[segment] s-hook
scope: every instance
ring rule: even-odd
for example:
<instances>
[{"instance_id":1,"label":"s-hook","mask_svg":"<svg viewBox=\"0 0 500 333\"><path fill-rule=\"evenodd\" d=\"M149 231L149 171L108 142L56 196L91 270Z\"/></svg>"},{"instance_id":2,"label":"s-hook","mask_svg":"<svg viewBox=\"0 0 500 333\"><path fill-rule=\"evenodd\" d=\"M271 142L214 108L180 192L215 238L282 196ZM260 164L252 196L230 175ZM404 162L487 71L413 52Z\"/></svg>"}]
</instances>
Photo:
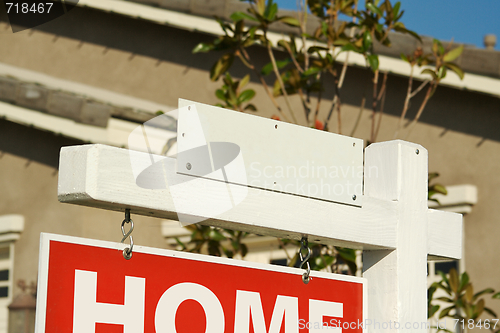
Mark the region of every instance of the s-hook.
<instances>
[{"instance_id":1,"label":"s-hook","mask_svg":"<svg viewBox=\"0 0 500 333\"><path fill-rule=\"evenodd\" d=\"M122 221L121 226L121 230L123 237L121 241L121 243L125 243L123 242L128 238L130 238L130 247L128 247L124 248L123 253L123 257L128 260L132 257L132 251L134 243L131 234L134 228L134 224L132 219L130 217L130 209L126 209L125 212L125 219ZM129 223L131 224L130 229L126 234L124 227L125 223Z\"/></svg>"},{"instance_id":2,"label":"s-hook","mask_svg":"<svg viewBox=\"0 0 500 333\"><path fill-rule=\"evenodd\" d=\"M312 278L311 276L310 278L310 265L308 261L308 260L311 256L311 250L308 245L308 242L307 237L303 236L301 240L301 246L299 250L299 256L301 261L300 264L300 269L305 263L307 266L306 272L302 275L302 279L305 284L308 284ZM304 259L302 252L303 250L307 250L307 254Z\"/></svg>"}]
</instances>

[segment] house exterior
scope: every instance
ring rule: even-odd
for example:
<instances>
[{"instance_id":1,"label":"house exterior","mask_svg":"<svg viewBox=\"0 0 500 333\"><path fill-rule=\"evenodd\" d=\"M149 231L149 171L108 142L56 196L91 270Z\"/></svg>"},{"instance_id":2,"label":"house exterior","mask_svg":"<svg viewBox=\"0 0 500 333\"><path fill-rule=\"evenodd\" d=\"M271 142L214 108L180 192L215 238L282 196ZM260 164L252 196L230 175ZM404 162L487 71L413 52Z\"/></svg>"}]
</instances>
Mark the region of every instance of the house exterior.
<instances>
[{"instance_id":1,"label":"house exterior","mask_svg":"<svg viewBox=\"0 0 500 333\"><path fill-rule=\"evenodd\" d=\"M123 213L62 204L57 201L58 159L60 147L89 143L101 143L128 148L128 135L142 123L154 117L157 111L167 112L176 109L178 97L208 104L218 103L214 93L221 82L210 82L208 73L219 54L191 54L197 43L211 41L221 30L212 16L228 17L232 11L245 9L238 1L192 0L186 1L146 0L131 2L120 0L84 0L66 14L43 25L13 34L5 17L0 23L0 220L0 333L7 332L8 305L23 292L17 282L35 283L37 278L38 246L40 231L120 242ZM441 173L438 181L448 187L450 195L440 198L440 208L464 214L464 255L458 266L460 271L468 271L476 291L488 287L500 290L498 258L500 226L500 168L500 51L466 47L458 62L467 73L463 82L449 74L430 101L419 123L407 140L421 144L429 150L429 170ZM401 52L413 52L416 41L395 34L393 39L394 47L383 51L381 70L388 71L386 104L378 141L392 140L407 88L408 65L397 58ZM348 134L356 121L362 98L371 96L371 75L363 61L351 55L343 92L343 127ZM175 247L172 236L184 237L185 233L174 222L136 215L131 214L135 222L134 239L137 244L165 248ZM286 257L272 239L248 239L251 251L247 260L281 261ZM253 76L249 86L258 92L254 102L258 110L257 115L270 118L276 111ZM361 113L361 122L354 136L368 140L371 111L367 109ZM249 51L260 64L268 63L266 51L256 46ZM241 64L235 62L233 76L242 77L246 72ZM435 271L444 265L429 265L429 281L436 280ZM487 299L487 306L500 313L500 302ZM279 37L286 27L278 27L274 34ZM319 114L324 117L329 110L325 104ZM332 91L333 82L326 82L326 91ZM300 108L300 100L292 98L293 104ZM412 118L417 111L414 107L408 114ZM306 125L305 118L298 121Z\"/></svg>"}]
</instances>

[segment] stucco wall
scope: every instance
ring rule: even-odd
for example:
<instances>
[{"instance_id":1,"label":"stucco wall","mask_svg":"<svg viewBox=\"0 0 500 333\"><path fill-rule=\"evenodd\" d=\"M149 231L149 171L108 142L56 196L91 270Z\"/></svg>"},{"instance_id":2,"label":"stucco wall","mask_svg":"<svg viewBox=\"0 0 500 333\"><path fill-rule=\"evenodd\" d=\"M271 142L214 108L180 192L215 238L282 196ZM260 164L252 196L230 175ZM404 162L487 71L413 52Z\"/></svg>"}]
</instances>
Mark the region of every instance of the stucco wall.
<instances>
[{"instance_id":1,"label":"stucco wall","mask_svg":"<svg viewBox=\"0 0 500 333\"><path fill-rule=\"evenodd\" d=\"M120 226L124 218L124 213L114 212L59 203L57 197L59 147L84 143L74 140L64 138L55 134L21 126L4 120L0 120L0 189L0 215L13 214L22 214L25 219L25 226L19 240L15 243L14 266L14 282L23 279L28 282L37 280L39 239L41 232L55 233L118 242L122 237ZM164 248L168 247L161 233L161 220L132 215L135 225L133 235L135 244ZM15 287L14 294L21 292Z\"/></svg>"}]
</instances>

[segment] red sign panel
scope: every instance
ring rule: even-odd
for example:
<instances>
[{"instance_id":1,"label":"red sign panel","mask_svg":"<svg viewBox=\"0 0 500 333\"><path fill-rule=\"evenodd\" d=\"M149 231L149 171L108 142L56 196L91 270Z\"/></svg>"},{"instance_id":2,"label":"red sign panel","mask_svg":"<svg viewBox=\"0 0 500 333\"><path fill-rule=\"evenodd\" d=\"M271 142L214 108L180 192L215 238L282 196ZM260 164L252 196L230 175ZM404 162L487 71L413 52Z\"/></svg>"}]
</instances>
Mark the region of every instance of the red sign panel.
<instances>
[{"instance_id":1,"label":"red sign panel","mask_svg":"<svg viewBox=\"0 0 500 333\"><path fill-rule=\"evenodd\" d=\"M348 276L317 272L311 272L312 279L307 285L303 283L301 277L304 271L300 269L254 263L182 252L134 246L133 257L128 261L122 257L123 244L47 234L42 234L41 242L36 333L111 333L115 332L132 333L291 333L320 332L355 332L363 332L362 326L366 307L365 294L365 279Z\"/></svg>"}]
</instances>

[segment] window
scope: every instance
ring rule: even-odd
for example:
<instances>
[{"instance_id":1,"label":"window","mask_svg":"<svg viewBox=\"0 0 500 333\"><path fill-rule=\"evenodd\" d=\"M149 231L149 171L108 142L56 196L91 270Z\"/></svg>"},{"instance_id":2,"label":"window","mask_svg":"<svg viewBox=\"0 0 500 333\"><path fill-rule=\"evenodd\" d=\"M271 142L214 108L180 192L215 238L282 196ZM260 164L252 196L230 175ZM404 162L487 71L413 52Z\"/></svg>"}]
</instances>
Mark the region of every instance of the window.
<instances>
[{"instance_id":1,"label":"window","mask_svg":"<svg viewBox=\"0 0 500 333\"><path fill-rule=\"evenodd\" d=\"M14 244L12 243L2 243L0 246L0 333L6 333L8 325L8 306L12 301L12 263L11 256Z\"/></svg>"},{"instance_id":2,"label":"window","mask_svg":"<svg viewBox=\"0 0 500 333\"><path fill-rule=\"evenodd\" d=\"M11 265L10 256L10 246L4 246L0 248L0 299L9 297L10 275L10 263Z\"/></svg>"}]
</instances>

